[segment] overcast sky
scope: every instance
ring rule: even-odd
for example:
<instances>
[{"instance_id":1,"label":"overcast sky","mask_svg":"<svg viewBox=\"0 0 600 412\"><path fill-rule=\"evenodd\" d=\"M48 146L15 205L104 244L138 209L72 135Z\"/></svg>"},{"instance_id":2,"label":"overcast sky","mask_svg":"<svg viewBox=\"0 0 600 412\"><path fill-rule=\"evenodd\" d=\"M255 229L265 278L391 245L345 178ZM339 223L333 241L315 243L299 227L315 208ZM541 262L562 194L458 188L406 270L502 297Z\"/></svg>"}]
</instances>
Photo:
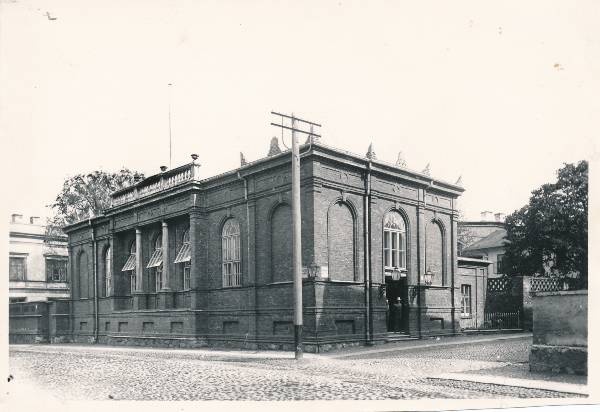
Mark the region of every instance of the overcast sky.
<instances>
[{"instance_id":1,"label":"overcast sky","mask_svg":"<svg viewBox=\"0 0 600 412\"><path fill-rule=\"evenodd\" d=\"M466 217L474 220L482 210L509 213L527 203L531 190L555 178L555 172L563 163L598 157L600 70L599 36L600 2L577 1L429 2L267 1L40 1L2 0L0 11L0 130L11 169L5 187L7 212L43 215L67 176L100 168L112 171L124 166L152 175L169 162L168 129L168 83L172 83L173 167L189 161L189 153L198 153L205 177L238 167L240 150L249 161L266 156L271 136L280 134L271 125L271 110L290 112L322 124L323 143L364 155L371 141L379 158L393 163L401 150L409 168L420 171L430 162L433 177L454 183L461 174L466 191L459 201Z\"/></svg>"}]
</instances>

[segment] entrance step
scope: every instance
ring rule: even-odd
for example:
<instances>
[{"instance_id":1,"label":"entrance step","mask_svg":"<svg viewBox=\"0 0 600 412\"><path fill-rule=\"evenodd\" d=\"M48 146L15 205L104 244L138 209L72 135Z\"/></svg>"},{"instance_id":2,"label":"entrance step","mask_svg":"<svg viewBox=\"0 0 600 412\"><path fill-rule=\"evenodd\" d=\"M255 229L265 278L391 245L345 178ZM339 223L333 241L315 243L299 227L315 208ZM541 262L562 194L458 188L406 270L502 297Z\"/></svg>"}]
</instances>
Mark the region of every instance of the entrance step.
<instances>
[{"instance_id":1,"label":"entrance step","mask_svg":"<svg viewBox=\"0 0 600 412\"><path fill-rule=\"evenodd\" d=\"M415 340L419 339L417 337L413 337L406 333L400 332L389 332L385 335L384 340L386 342L395 342L400 341Z\"/></svg>"}]
</instances>

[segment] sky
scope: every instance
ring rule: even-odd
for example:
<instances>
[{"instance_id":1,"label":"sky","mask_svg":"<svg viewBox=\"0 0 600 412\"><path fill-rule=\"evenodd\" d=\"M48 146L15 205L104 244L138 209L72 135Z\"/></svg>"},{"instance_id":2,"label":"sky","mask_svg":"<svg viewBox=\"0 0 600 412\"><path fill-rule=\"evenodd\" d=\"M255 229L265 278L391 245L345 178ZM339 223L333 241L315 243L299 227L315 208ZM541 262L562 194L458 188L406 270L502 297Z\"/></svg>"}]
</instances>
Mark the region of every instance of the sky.
<instances>
[{"instance_id":1,"label":"sky","mask_svg":"<svg viewBox=\"0 0 600 412\"><path fill-rule=\"evenodd\" d=\"M371 142L379 159L393 163L401 150L409 168L421 172L429 162L433 177L453 183L461 176L465 191L458 203L466 219L477 219L481 210L510 213L527 203L531 190L553 180L562 164L599 158L600 94L600 3L593 1L412 2L390 1L104 1L100 2L0 0L0 125L5 171L6 212L45 216L66 177L99 169L114 171L124 166L148 174L158 173L160 165L169 165L169 101L171 107L172 167L189 162L191 153L198 153L203 175L207 177L238 167L240 150L249 162L267 155L270 138L281 134L270 123L277 120L270 111L290 113L322 124L323 143L363 155Z\"/></svg>"}]
</instances>

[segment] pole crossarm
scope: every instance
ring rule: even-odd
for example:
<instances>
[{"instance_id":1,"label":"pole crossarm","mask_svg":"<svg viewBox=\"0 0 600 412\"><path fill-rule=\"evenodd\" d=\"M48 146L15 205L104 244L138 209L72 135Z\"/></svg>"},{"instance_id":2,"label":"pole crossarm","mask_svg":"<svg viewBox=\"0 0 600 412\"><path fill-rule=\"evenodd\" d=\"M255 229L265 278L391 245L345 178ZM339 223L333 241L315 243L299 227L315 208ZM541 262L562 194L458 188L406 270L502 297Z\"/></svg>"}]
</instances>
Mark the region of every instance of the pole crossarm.
<instances>
[{"instance_id":1,"label":"pole crossarm","mask_svg":"<svg viewBox=\"0 0 600 412\"><path fill-rule=\"evenodd\" d=\"M321 135L309 131L305 131L300 129L294 128L279 124L273 123L270 124L277 127L279 127L290 130L296 132L298 132L310 135L312 136L321 137Z\"/></svg>"},{"instance_id":2,"label":"pole crossarm","mask_svg":"<svg viewBox=\"0 0 600 412\"><path fill-rule=\"evenodd\" d=\"M318 127L322 127L321 126L320 124L305 120L301 119L297 117L284 114L272 111L271 114L272 114L284 117L305 123L313 125Z\"/></svg>"}]
</instances>

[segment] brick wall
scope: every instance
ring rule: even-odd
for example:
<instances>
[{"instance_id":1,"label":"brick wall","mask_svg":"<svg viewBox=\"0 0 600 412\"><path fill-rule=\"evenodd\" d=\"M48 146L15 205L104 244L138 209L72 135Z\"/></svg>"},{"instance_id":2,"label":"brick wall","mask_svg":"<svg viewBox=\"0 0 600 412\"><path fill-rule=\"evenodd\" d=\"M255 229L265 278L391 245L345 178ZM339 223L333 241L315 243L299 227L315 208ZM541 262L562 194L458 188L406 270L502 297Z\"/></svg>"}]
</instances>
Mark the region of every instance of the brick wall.
<instances>
[{"instance_id":1,"label":"brick wall","mask_svg":"<svg viewBox=\"0 0 600 412\"><path fill-rule=\"evenodd\" d=\"M248 176L246 183L238 177L229 176L207 188L195 189L187 196L173 194L163 200L140 205L135 213L122 210L112 217L115 297L100 299L99 330L107 340L116 339L121 342L125 335L147 339L163 336L203 338L203 343L233 341L289 342L293 312L290 189L288 164ZM319 165L308 159L302 165L302 266L315 265L328 269L329 279L304 280L305 338L316 343L320 338L359 341L364 340L367 314L364 279L365 272L364 207L365 174L341 163L325 160ZM451 264L450 210L450 200L443 198L419 215L417 209L425 191L407 180L400 185L386 174L373 177L374 191L371 204L371 269L373 284L371 303L374 335L378 336L386 333L386 300L377 294L385 279L382 244L384 215L389 212L400 213L406 224L407 246L407 284L414 288L424 270L425 244L429 244L427 259L436 273L435 281L441 286L421 291L420 301L413 296L409 307L411 333L416 335L419 322L426 334L449 333L453 330L452 303L450 284ZM178 291L173 299L179 311L155 307L155 298L149 294L147 313L132 312L128 277L121 270L128 256L136 225L142 228L142 260L146 264L153 250L152 240L161 230L161 220L166 220L169 226L169 256L163 258L163 265L168 265L173 290ZM222 228L227 219L236 219L240 226L240 248L242 260L242 286L224 289L222 277ZM172 263L181 244L181 237L191 221L198 223L189 229L193 234L192 291L182 292L183 265ZM72 326L77 336L85 340L93 330L93 300L84 298L75 302ZM82 287L89 289L91 273L91 242L72 241L72 254L86 249L88 260L78 274ZM102 252L108 245L108 238L98 240L99 275L104 273ZM144 268L144 291L154 290L154 280L149 269ZM425 234L425 224L435 218L447 229L444 237L437 223ZM442 272L447 277L442 288Z\"/></svg>"},{"instance_id":2,"label":"brick wall","mask_svg":"<svg viewBox=\"0 0 600 412\"><path fill-rule=\"evenodd\" d=\"M282 204L275 209L272 215L270 223L271 253L271 264L272 282L292 281L292 246L291 207L287 204Z\"/></svg>"},{"instance_id":3,"label":"brick wall","mask_svg":"<svg viewBox=\"0 0 600 412\"><path fill-rule=\"evenodd\" d=\"M434 285L441 285L446 284L446 271L444 265L444 249L442 228L438 222L434 221L430 221L426 226L426 247L425 270L431 270L434 275L432 283Z\"/></svg>"},{"instance_id":4,"label":"brick wall","mask_svg":"<svg viewBox=\"0 0 600 412\"><path fill-rule=\"evenodd\" d=\"M329 276L330 280L347 281L353 281L359 276L355 271L355 252L356 238L354 218L347 204L343 202L337 202L330 207L328 212L327 227L328 258Z\"/></svg>"}]
</instances>

